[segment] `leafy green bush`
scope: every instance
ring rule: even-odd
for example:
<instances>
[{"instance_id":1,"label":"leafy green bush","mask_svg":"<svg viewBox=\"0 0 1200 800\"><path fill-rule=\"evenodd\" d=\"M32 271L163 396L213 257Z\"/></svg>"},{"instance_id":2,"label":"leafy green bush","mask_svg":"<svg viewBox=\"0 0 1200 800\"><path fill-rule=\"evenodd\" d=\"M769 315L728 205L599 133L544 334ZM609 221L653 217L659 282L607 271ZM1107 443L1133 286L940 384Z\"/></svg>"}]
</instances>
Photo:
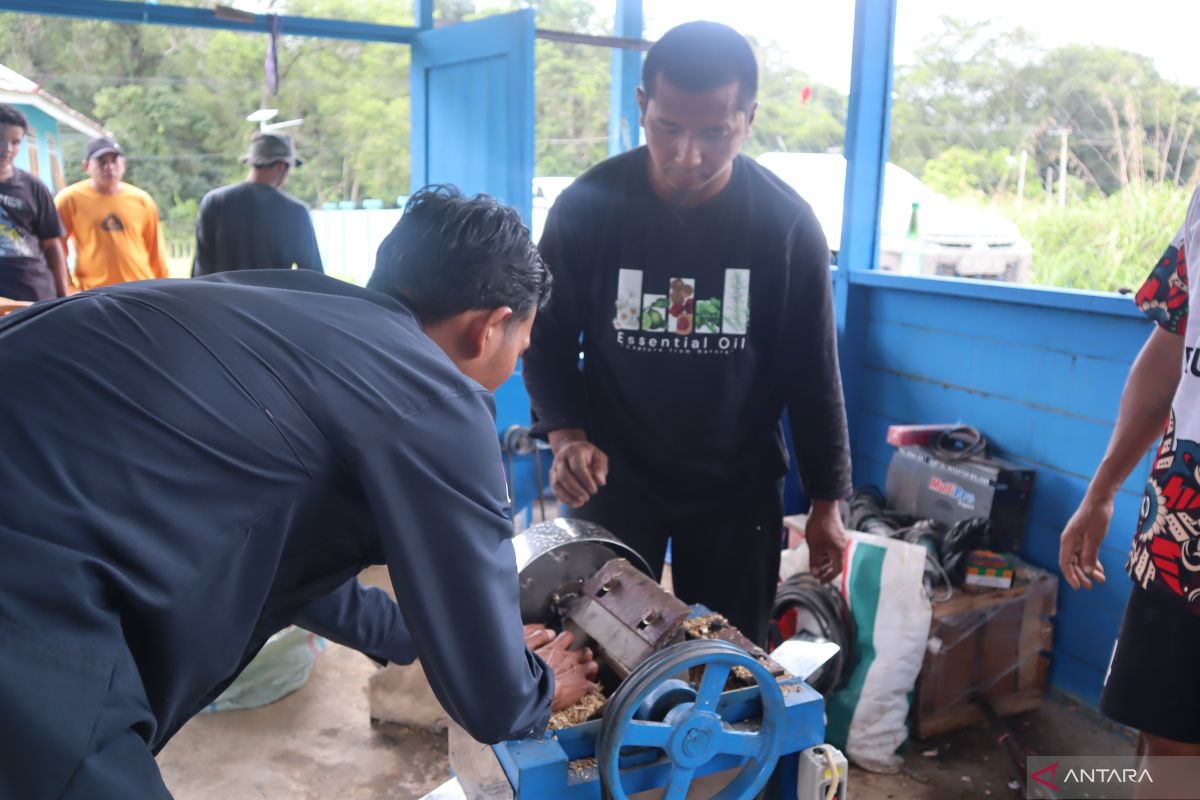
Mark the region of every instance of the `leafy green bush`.
<instances>
[{"instance_id":1,"label":"leafy green bush","mask_svg":"<svg viewBox=\"0 0 1200 800\"><path fill-rule=\"evenodd\" d=\"M925 163L922 178L926 184L937 191L950 195L965 195L973 192L991 193L997 190L1013 171L1012 167L1007 163L1011 156L1010 150L1004 147L988 151L972 150L958 145L950 147Z\"/></svg>"},{"instance_id":2,"label":"leafy green bush","mask_svg":"<svg viewBox=\"0 0 1200 800\"><path fill-rule=\"evenodd\" d=\"M1070 200L1066 206L1026 201L1019 214L1014 199L997 200L992 207L1016 223L1033 248L1031 283L1048 286L1106 291L1138 288L1183 222L1191 189L1153 186L1144 189L1128 188L1109 197L1096 196Z\"/></svg>"}]
</instances>

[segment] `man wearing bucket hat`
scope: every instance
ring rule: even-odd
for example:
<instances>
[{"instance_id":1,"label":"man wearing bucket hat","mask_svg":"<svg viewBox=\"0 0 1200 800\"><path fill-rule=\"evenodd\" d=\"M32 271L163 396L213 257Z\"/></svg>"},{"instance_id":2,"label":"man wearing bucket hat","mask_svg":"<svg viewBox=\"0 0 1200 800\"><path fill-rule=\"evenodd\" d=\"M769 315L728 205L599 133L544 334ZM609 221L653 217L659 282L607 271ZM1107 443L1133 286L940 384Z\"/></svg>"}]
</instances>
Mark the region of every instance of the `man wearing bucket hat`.
<instances>
[{"instance_id":1,"label":"man wearing bucket hat","mask_svg":"<svg viewBox=\"0 0 1200 800\"><path fill-rule=\"evenodd\" d=\"M289 269L293 266L323 272L322 262L309 210L301 203L281 190L292 169L302 164L289 137L269 132L258 132L252 137L249 150L240 160L251 167L245 181L211 191L201 200L196 225L196 248L193 276L243 269Z\"/></svg>"},{"instance_id":2,"label":"man wearing bucket hat","mask_svg":"<svg viewBox=\"0 0 1200 800\"><path fill-rule=\"evenodd\" d=\"M102 286L138 280L167 277L167 256L160 230L158 209L150 194L122 180L126 170L126 156L120 144L110 137L97 137L87 143L82 166L89 178L63 189L54 200L65 231L64 240L74 248L75 260L73 280L78 289L87 290Z\"/></svg>"}]
</instances>

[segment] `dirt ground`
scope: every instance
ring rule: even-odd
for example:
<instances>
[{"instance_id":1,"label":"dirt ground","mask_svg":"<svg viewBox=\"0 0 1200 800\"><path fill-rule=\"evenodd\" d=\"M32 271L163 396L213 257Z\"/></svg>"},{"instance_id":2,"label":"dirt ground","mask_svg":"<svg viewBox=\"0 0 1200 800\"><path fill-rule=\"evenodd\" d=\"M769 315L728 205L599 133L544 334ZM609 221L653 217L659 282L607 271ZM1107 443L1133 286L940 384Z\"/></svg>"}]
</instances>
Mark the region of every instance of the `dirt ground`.
<instances>
[{"instance_id":1,"label":"dirt ground","mask_svg":"<svg viewBox=\"0 0 1200 800\"><path fill-rule=\"evenodd\" d=\"M367 715L366 680L377 667L360 654L332 644L318 659L308 685L290 696L261 709L201 715L187 724L158 757L167 785L179 800L411 800L418 798L448 778L445 736L393 726L372 726ZM1011 778L1005 754L995 743L996 734L981 726L923 742L909 742L904 772L893 776L873 775L853 767L849 778L850 796L859 800L944 800L948 798L1019 797L1008 785ZM1114 754L1132 752L1133 742L1126 732L1105 722L1093 712L1054 695L1037 712L1009 719L1021 743L1043 754Z\"/></svg>"}]
</instances>

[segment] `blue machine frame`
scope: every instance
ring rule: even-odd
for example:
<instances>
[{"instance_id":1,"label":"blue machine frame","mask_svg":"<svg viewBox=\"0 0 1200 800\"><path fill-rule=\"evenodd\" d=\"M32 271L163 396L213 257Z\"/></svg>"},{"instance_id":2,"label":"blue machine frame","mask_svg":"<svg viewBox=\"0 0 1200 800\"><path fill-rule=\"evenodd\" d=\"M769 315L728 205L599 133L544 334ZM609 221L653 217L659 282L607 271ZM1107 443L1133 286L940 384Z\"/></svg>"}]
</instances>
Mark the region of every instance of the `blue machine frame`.
<instances>
[{"instance_id":1,"label":"blue machine frame","mask_svg":"<svg viewBox=\"0 0 1200 800\"><path fill-rule=\"evenodd\" d=\"M608 759L619 758L621 788L629 795L670 786L665 796L682 798L693 780L742 767L748 756L731 754L722 746L699 757L700 764L686 764L684 776L676 775L680 754L655 756L662 751L653 747L621 755L621 747L652 740L644 729L664 729L674 734L669 745L659 739L657 747L669 751L677 750L679 730L655 722L624 720L622 729L611 728L607 746L602 735L603 725L615 725L623 714L616 708L617 720L593 720L548 733L543 739L508 740L492 747L517 800L601 800L603 791L598 762L601 748L609 747ZM705 667L694 706L713 710L722 722L734 725L778 714L770 729L730 731L726 733L753 740L769 736L779 736L779 758L760 796L764 800L797 800L798 765L800 752L825 742L825 698L798 677L777 683L780 693L767 698L760 683L772 679L765 668L752 663L759 685L720 692L734 662L720 655L679 660L669 648L651 657L622 684L621 691L632 681L643 680L642 697L658 678L703 663ZM712 614L705 606L692 605L691 618ZM572 769L572 762L593 758L593 765ZM746 654L725 643L716 643L748 660ZM608 702L620 706L620 689ZM640 702L637 690L624 701ZM660 660L655 669L645 672L655 658ZM689 648L702 643L690 641ZM711 677L707 670L718 669Z\"/></svg>"},{"instance_id":2,"label":"blue machine frame","mask_svg":"<svg viewBox=\"0 0 1200 800\"><path fill-rule=\"evenodd\" d=\"M596 768L571 771L570 762L595 757L601 722L597 719L557 731L543 739L510 741L495 745L493 749L513 788L517 800L552 798L556 800L600 800L601 790ZM824 742L824 701L822 696L798 678L783 683L786 720L782 755L764 796L768 800L795 800L799 752ZM758 692L754 687L725 692L717 705L722 717L730 722L756 718L759 713ZM659 762L630 768L623 773L624 785L628 792L639 792L663 786L667 783L671 766ZM723 754L697 770L696 778L738 767L742 758Z\"/></svg>"}]
</instances>

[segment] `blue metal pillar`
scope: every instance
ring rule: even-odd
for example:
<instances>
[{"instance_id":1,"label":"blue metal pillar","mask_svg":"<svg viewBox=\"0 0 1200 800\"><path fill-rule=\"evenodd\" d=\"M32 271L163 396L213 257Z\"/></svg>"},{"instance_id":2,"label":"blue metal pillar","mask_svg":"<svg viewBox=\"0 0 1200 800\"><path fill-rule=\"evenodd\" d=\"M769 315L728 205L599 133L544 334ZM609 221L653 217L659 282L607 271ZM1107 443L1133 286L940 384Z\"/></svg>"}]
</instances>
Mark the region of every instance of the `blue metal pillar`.
<instances>
[{"instance_id":1,"label":"blue metal pillar","mask_svg":"<svg viewBox=\"0 0 1200 800\"><path fill-rule=\"evenodd\" d=\"M851 433L853 438L859 417L860 377L864 354L865 331L869 315L869 288L854 282L855 273L878 268L880 221L883 192L884 168L888 158L895 22L897 0L856 0L851 83L845 144L847 162L842 233L834 284L842 373Z\"/></svg>"},{"instance_id":2,"label":"blue metal pillar","mask_svg":"<svg viewBox=\"0 0 1200 800\"><path fill-rule=\"evenodd\" d=\"M414 0L414 21L417 27L422 30L431 30L434 26L434 10L435 0Z\"/></svg>"},{"instance_id":3,"label":"blue metal pillar","mask_svg":"<svg viewBox=\"0 0 1200 800\"><path fill-rule=\"evenodd\" d=\"M609 155L615 155L638 146L640 142L640 112L637 104L636 90L640 80L642 52L630 49L613 49L612 56L610 104ZM643 13L642 0L617 0L614 36L631 39L641 39L643 32Z\"/></svg>"}]
</instances>

